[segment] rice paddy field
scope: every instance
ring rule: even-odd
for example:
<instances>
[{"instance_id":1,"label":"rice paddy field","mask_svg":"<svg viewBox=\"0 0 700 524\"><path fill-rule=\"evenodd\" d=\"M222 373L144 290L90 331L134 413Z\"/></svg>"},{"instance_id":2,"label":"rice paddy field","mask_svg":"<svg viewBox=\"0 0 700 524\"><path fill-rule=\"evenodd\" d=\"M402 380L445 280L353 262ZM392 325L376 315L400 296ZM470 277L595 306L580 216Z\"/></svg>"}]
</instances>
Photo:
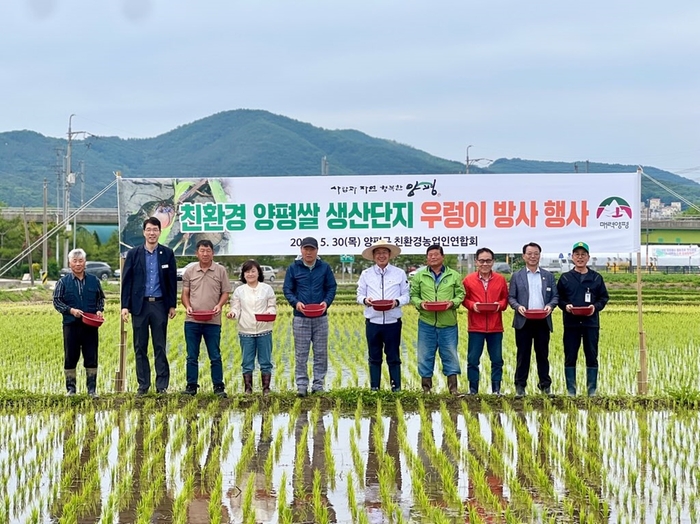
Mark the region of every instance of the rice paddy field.
<instances>
[{"instance_id":1,"label":"rice paddy field","mask_svg":"<svg viewBox=\"0 0 700 524\"><path fill-rule=\"evenodd\" d=\"M550 346L554 398L537 395L534 359L526 398L514 398L515 343L511 327L504 332L504 396L490 395L488 357L482 357L481 396L451 397L437 362L434 394L422 395L415 357L417 314L405 306L402 350L403 392L391 394L385 369L380 393L369 392L362 308L354 303L354 287L342 288L330 311L330 358L326 393L299 399L294 395L292 313L282 299L274 329L273 394L263 398L256 373L254 395L243 395L236 322L224 321L222 348L228 399L213 396L205 349L200 360L200 394L193 398L177 394L185 385L185 348L182 311L169 327L170 393L137 397L130 330L127 326L127 393L116 393L114 379L119 363L120 332L117 297L111 293L100 337L98 400L85 396L83 364L78 369L79 396L65 397L60 316L43 296L17 302L3 301L0 328L0 523L293 523L575 523L700 522L700 343L696 281L677 279L654 282L644 288L644 327L648 345L649 393L638 396L639 341L636 293L628 282L611 283L611 303L601 315L599 397L565 397L560 312L555 312L555 329ZM460 359L466 376L466 311L460 310ZM585 367L581 353L579 364L579 391L584 389ZM508 311L503 322L509 326L513 313Z\"/></svg>"}]
</instances>

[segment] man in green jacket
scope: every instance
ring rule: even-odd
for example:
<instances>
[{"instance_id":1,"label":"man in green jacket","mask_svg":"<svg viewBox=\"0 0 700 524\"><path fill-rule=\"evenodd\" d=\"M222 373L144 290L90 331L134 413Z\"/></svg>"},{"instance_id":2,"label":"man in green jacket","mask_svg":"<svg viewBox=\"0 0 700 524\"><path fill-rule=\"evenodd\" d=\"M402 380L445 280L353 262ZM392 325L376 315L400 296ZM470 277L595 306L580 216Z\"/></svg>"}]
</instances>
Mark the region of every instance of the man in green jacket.
<instances>
[{"instance_id":1,"label":"man in green jacket","mask_svg":"<svg viewBox=\"0 0 700 524\"><path fill-rule=\"evenodd\" d=\"M427 248L427 267L417 272L411 281L410 290L411 303L419 310L417 349L418 371L422 379L422 387L425 394L431 391L436 352L439 352L442 365L443 374L447 377L448 387L451 394L458 395L457 375L461 373L457 349L458 341L457 309L464 299L465 293L460 273L444 265L444 254L442 246L434 244ZM444 311L428 310L431 302L452 302Z\"/></svg>"}]
</instances>

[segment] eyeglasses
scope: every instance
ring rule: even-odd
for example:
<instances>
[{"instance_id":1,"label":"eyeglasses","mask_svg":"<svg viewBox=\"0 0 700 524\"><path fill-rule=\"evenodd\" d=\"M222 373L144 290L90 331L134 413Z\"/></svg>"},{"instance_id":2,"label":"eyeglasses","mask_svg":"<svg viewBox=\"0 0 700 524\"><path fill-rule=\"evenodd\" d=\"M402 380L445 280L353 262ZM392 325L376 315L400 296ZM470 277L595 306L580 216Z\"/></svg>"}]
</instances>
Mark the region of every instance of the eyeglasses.
<instances>
[{"instance_id":1,"label":"eyeglasses","mask_svg":"<svg viewBox=\"0 0 700 524\"><path fill-rule=\"evenodd\" d=\"M493 259L477 259L477 263L482 264L488 264L493 263Z\"/></svg>"}]
</instances>

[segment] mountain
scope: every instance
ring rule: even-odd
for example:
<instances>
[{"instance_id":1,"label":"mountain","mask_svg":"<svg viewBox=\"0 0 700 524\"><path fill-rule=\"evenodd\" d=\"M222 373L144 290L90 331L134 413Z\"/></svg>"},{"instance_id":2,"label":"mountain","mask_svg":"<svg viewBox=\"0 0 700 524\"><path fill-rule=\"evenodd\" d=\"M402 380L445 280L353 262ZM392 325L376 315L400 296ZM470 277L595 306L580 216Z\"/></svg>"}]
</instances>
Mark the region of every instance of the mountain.
<instances>
[{"instance_id":1,"label":"mountain","mask_svg":"<svg viewBox=\"0 0 700 524\"><path fill-rule=\"evenodd\" d=\"M121 171L123 177L184 177L306 175L321 174L322 158L327 159L329 175L373 174L464 173L464 164L439 158L409 146L389 140L375 138L355 130L329 130L261 110L233 110L219 113L185 125L153 138L143 139L127 139L94 136L72 141L71 168L77 174L84 168L84 200L89 199L113 180L115 171ZM0 200L8 206L42 206L43 179L47 179L49 206L55 206L68 141L25 130L0 133ZM469 166L472 173L491 173L575 172L574 163L546 162L516 159L499 159L486 169ZM645 167L646 171L689 198L700 201L700 184L667 172ZM587 168L592 172L631 171L637 167L590 163ZM667 202L675 199L643 181L644 198L660 196ZM116 207L116 190L112 189L94 205L101 207ZM72 207L80 203L82 186L79 175L76 184L71 190ZM580 173L585 163L578 162Z\"/></svg>"}]
</instances>

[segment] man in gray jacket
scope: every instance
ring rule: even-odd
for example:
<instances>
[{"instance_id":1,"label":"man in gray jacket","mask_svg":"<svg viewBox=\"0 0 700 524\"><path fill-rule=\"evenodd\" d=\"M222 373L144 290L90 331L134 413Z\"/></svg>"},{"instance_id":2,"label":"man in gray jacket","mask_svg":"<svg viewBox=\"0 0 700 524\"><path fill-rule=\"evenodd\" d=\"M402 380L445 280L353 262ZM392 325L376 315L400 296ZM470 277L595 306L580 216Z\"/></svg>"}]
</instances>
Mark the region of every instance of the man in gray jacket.
<instances>
[{"instance_id":1,"label":"man in gray jacket","mask_svg":"<svg viewBox=\"0 0 700 524\"><path fill-rule=\"evenodd\" d=\"M522 251L526 266L514 274L510 281L508 302L515 311L513 322L517 351L515 377L516 396L524 397L529 373L532 347L534 346L539 379L538 388L547 395L551 394L551 381L548 358L550 334L553 330L551 312L558 303L558 294L553 274L539 266L541 252L541 248L537 243L531 242L524 245ZM545 318L528 318L536 311L546 311Z\"/></svg>"},{"instance_id":2,"label":"man in gray jacket","mask_svg":"<svg viewBox=\"0 0 700 524\"><path fill-rule=\"evenodd\" d=\"M400 248L381 239L364 250L362 254L363 258L374 261L375 265L363 271L358 281L357 294L357 302L365 305L366 335L368 345L370 386L373 391L379 390L381 374L382 354L385 353L390 377L392 391L399 391L401 387L401 370L400 347L402 323L401 319L402 313L400 308L410 301L408 280L405 271L388 262L400 254ZM384 301L392 301L388 306Z\"/></svg>"}]
</instances>

